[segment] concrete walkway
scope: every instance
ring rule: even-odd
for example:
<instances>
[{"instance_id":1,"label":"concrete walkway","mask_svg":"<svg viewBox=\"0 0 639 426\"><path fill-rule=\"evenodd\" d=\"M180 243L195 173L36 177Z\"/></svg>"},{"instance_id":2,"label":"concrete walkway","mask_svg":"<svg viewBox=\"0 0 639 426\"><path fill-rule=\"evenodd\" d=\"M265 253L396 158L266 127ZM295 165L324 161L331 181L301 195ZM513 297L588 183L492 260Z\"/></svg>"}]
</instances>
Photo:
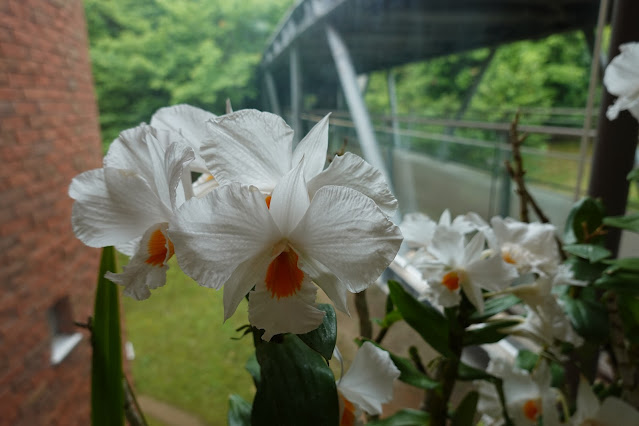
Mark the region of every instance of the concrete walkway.
<instances>
[{"instance_id":1,"label":"concrete walkway","mask_svg":"<svg viewBox=\"0 0 639 426\"><path fill-rule=\"evenodd\" d=\"M204 422L192 414L170 405L166 403L145 395L137 395L137 400L144 415L160 421L167 426L207 426Z\"/></svg>"}]
</instances>

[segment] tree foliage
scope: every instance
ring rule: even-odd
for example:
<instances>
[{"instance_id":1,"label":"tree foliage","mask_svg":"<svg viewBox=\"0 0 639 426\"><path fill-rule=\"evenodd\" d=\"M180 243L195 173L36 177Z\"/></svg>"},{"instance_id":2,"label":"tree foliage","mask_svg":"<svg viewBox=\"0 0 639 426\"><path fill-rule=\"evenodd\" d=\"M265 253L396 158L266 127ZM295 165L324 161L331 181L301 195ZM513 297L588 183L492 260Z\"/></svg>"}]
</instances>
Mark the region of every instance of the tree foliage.
<instances>
[{"instance_id":1,"label":"tree foliage","mask_svg":"<svg viewBox=\"0 0 639 426\"><path fill-rule=\"evenodd\" d=\"M177 2L169 0L151 0L142 2L133 0L84 0L90 39L93 72L98 98L103 139L109 143L122 130L148 120L157 108L178 103L189 103L217 113L224 112L224 100L229 96L237 108L254 102L258 88L253 80L262 52L277 23L293 0L273 0L266 2L259 0L186 0Z\"/></svg>"}]
</instances>

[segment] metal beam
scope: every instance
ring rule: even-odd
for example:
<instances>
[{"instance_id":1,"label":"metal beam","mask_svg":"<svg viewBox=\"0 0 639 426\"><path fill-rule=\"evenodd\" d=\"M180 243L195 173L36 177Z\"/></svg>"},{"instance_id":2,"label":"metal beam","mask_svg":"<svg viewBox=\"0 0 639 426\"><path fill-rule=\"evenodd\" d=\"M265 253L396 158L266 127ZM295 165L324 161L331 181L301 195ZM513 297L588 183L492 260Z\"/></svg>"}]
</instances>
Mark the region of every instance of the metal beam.
<instances>
[{"instance_id":1,"label":"metal beam","mask_svg":"<svg viewBox=\"0 0 639 426\"><path fill-rule=\"evenodd\" d=\"M301 67L297 48L294 46L290 49L289 56L290 82L290 98L291 116L289 119L289 123L295 131L294 136L294 141L295 143L299 142L302 131L302 127L300 118L302 94Z\"/></svg>"},{"instance_id":2,"label":"metal beam","mask_svg":"<svg viewBox=\"0 0 639 426\"><path fill-rule=\"evenodd\" d=\"M357 76L348 50L342 39L332 26L327 25L325 29L330 50L337 69L337 73L355 126L364 157L368 162L379 170L384 176L392 191L392 184L384 160L382 156L376 139L371 120L362 95L358 85Z\"/></svg>"},{"instance_id":3,"label":"metal beam","mask_svg":"<svg viewBox=\"0 0 639 426\"><path fill-rule=\"evenodd\" d=\"M265 71L264 75L265 83L267 89L270 106L273 113L281 117L281 110L276 88L274 80L272 75L269 71Z\"/></svg>"}]
</instances>

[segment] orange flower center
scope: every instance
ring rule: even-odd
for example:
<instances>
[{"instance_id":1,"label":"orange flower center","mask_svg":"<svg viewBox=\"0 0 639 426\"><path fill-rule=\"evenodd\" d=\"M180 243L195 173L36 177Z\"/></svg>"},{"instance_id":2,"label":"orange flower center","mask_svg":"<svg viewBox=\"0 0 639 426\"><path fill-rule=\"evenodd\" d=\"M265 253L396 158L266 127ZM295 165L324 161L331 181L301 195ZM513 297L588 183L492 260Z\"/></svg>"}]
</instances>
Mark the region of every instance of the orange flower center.
<instances>
[{"instance_id":1,"label":"orange flower center","mask_svg":"<svg viewBox=\"0 0 639 426\"><path fill-rule=\"evenodd\" d=\"M267 203L267 208L269 208L270 210L271 197L272 199L271 195L268 195L265 199L266 205Z\"/></svg>"},{"instance_id":2,"label":"orange flower center","mask_svg":"<svg viewBox=\"0 0 639 426\"><path fill-rule=\"evenodd\" d=\"M174 253L174 246L172 242L166 238L159 228L152 233L148 243L148 250L149 256L144 262L153 266L162 266ZM166 255L168 250L168 256Z\"/></svg>"},{"instance_id":3,"label":"orange flower center","mask_svg":"<svg viewBox=\"0 0 639 426\"><path fill-rule=\"evenodd\" d=\"M356 419L356 409L354 405L349 401L345 398L340 395L340 399L342 400L344 407L342 415L340 421L340 426L354 426Z\"/></svg>"},{"instance_id":4,"label":"orange flower center","mask_svg":"<svg viewBox=\"0 0 639 426\"><path fill-rule=\"evenodd\" d=\"M504 261L510 264L515 264L517 263L515 259L513 258L509 252L507 252L502 254L502 257Z\"/></svg>"},{"instance_id":5,"label":"orange flower center","mask_svg":"<svg viewBox=\"0 0 639 426\"><path fill-rule=\"evenodd\" d=\"M270 264L267 270L265 281L267 289L271 292L272 298L276 297L279 299L282 297L288 297L293 295L300 289L305 274L297 267L298 258L297 254L290 249L286 249L279 254Z\"/></svg>"},{"instance_id":6,"label":"orange flower center","mask_svg":"<svg viewBox=\"0 0 639 426\"><path fill-rule=\"evenodd\" d=\"M538 400L531 400L526 401L522 408L525 417L532 421L536 421L538 417L541 413L541 408Z\"/></svg>"},{"instance_id":7,"label":"orange flower center","mask_svg":"<svg viewBox=\"0 0 639 426\"><path fill-rule=\"evenodd\" d=\"M442 279L442 284L446 287L451 291L455 291L459 288L459 284L460 280L459 275L456 271L452 271L445 274Z\"/></svg>"}]
</instances>

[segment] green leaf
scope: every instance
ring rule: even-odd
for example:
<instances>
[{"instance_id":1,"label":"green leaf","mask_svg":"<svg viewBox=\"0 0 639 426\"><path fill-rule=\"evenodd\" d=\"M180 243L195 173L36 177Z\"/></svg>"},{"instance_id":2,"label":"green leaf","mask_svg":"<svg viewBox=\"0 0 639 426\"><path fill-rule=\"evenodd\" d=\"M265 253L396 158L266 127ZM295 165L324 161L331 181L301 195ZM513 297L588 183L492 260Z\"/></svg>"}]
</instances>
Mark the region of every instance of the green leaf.
<instances>
[{"instance_id":1,"label":"green leaf","mask_svg":"<svg viewBox=\"0 0 639 426\"><path fill-rule=\"evenodd\" d=\"M567 252L590 261L591 263L595 263L600 261L611 256L611 252L602 246L590 244L569 244L571 245L566 245L562 248Z\"/></svg>"},{"instance_id":2,"label":"green leaf","mask_svg":"<svg viewBox=\"0 0 639 426\"><path fill-rule=\"evenodd\" d=\"M385 317L380 321L378 321L378 325L383 328L388 328L394 324L394 323L403 319L402 315L401 314L398 310L393 310L389 312L385 315Z\"/></svg>"},{"instance_id":3,"label":"green leaf","mask_svg":"<svg viewBox=\"0 0 639 426\"><path fill-rule=\"evenodd\" d=\"M497 342L509 334L499 331L505 328L518 324L520 321L512 320L499 320L486 323L486 326L465 331L463 339L463 346L478 345Z\"/></svg>"},{"instance_id":4,"label":"green leaf","mask_svg":"<svg viewBox=\"0 0 639 426\"><path fill-rule=\"evenodd\" d=\"M474 391L470 391L464 398L458 406L452 418L452 426L471 426L475 423L473 423L479 396L478 392Z\"/></svg>"},{"instance_id":5,"label":"green leaf","mask_svg":"<svg viewBox=\"0 0 639 426\"><path fill-rule=\"evenodd\" d=\"M405 291L399 282L390 280L388 284L393 303L401 313L405 321L434 349L441 354L448 357L453 357L453 353L448 346L448 341L449 327L446 318L432 306L421 303L411 295Z\"/></svg>"},{"instance_id":6,"label":"green leaf","mask_svg":"<svg viewBox=\"0 0 639 426\"><path fill-rule=\"evenodd\" d=\"M369 422L366 425L375 426L425 426L429 425L429 419L430 417L428 413L419 410L411 409L404 409L385 419Z\"/></svg>"},{"instance_id":7,"label":"green leaf","mask_svg":"<svg viewBox=\"0 0 639 426\"><path fill-rule=\"evenodd\" d=\"M228 426L251 426L251 414L252 408L251 404L238 395L233 394L229 396L229 409L227 418Z\"/></svg>"},{"instance_id":8,"label":"green leaf","mask_svg":"<svg viewBox=\"0 0 639 426\"><path fill-rule=\"evenodd\" d=\"M332 305L328 304L319 304L317 308L324 311L325 315L322 324L316 329L308 333L298 335L298 337L312 349L318 352L327 360L331 359L336 344L337 334L337 324L335 311Z\"/></svg>"},{"instance_id":9,"label":"green leaf","mask_svg":"<svg viewBox=\"0 0 639 426\"><path fill-rule=\"evenodd\" d=\"M639 168L636 168L629 172L627 176L627 180L631 181L634 180L639 180Z\"/></svg>"},{"instance_id":10,"label":"green leaf","mask_svg":"<svg viewBox=\"0 0 639 426\"><path fill-rule=\"evenodd\" d=\"M260 337L262 333L255 331L254 338L257 359L261 368L261 379L253 403L252 426L296 426L302 423L310 426L339 425L339 411L337 391L334 377L325 360L319 353L311 349L295 335L289 334L281 335L269 342L265 342Z\"/></svg>"},{"instance_id":11,"label":"green leaf","mask_svg":"<svg viewBox=\"0 0 639 426\"><path fill-rule=\"evenodd\" d=\"M102 255L97 286L92 327L92 342L93 348L92 367L91 420L93 426L108 425L124 425L124 400L121 343L119 307L119 292L116 285L104 277L107 271L116 272L115 253L113 247L105 247L102 251Z\"/></svg>"},{"instance_id":12,"label":"green leaf","mask_svg":"<svg viewBox=\"0 0 639 426\"><path fill-rule=\"evenodd\" d=\"M607 340L609 332L608 315L606 308L600 303L595 294L593 288L581 288L579 298L575 299L568 293L561 296L565 311L571 320L573 326L577 332L586 339L601 342Z\"/></svg>"},{"instance_id":13,"label":"green leaf","mask_svg":"<svg viewBox=\"0 0 639 426\"><path fill-rule=\"evenodd\" d=\"M625 336L632 343L639 344L639 300L635 297L619 297L617 301L620 316L623 323Z\"/></svg>"},{"instance_id":14,"label":"green leaf","mask_svg":"<svg viewBox=\"0 0 639 426\"><path fill-rule=\"evenodd\" d=\"M603 223L608 226L629 230L633 232L639 233L639 213L636 213L624 216L606 217L603 219Z\"/></svg>"},{"instance_id":15,"label":"green leaf","mask_svg":"<svg viewBox=\"0 0 639 426\"><path fill-rule=\"evenodd\" d=\"M639 272L639 258L624 258L620 259L616 259L608 261L606 263L613 266L612 270L615 271L620 269L623 270L635 272Z\"/></svg>"},{"instance_id":16,"label":"green leaf","mask_svg":"<svg viewBox=\"0 0 639 426\"><path fill-rule=\"evenodd\" d=\"M595 282L595 286L600 289L611 290L618 292L628 293L636 295L639 295L639 273L633 272L618 271L610 273L606 272Z\"/></svg>"},{"instance_id":17,"label":"green leaf","mask_svg":"<svg viewBox=\"0 0 639 426\"><path fill-rule=\"evenodd\" d=\"M494 383L500 380L496 377L484 371L470 366L464 363L460 363L458 370L458 380L465 381L481 380L485 380Z\"/></svg>"},{"instance_id":18,"label":"green leaf","mask_svg":"<svg viewBox=\"0 0 639 426\"><path fill-rule=\"evenodd\" d=\"M392 360L396 367L400 370L401 374L399 380L416 387L427 390L436 388L440 386L438 382L433 380L423 373L418 370L410 360L393 354L389 352Z\"/></svg>"},{"instance_id":19,"label":"green leaf","mask_svg":"<svg viewBox=\"0 0 639 426\"><path fill-rule=\"evenodd\" d=\"M256 388L259 387L260 379L261 375L260 366L257 360L255 353L253 353L248 359L245 365L245 368L249 373L252 377Z\"/></svg>"},{"instance_id":20,"label":"green leaf","mask_svg":"<svg viewBox=\"0 0 639 426\"><path fill-rule=\"evenodd\" d=\"M515 360L515 365L519 368L531 372L537 363L539 358L538 354L526 349L523 349L519 351Z\"/></svg>"},{"instance_id":21,"label":"green leaf","mask_svg":"<svg viewBox=\"0 0 639 426\"><path fill-rule=\"evenodd\" d=\"M589 234L602 224L604 209L600 202L592 198L586 197L574 204L568 216L565 227L563 239L565 244L585 243L584 223ZM588 243L597 243L603 241L603 237L599 237L594 241L588 241Z\"/></svg>"},{"instance_id":22,"label":"green leaf","mask_svg":"<svg viewBox=\"0 0 639 426\"><path fill-rule=\"evenodd\" d=\"M494 315L495 315L521 302L521 300L514 295L510 294L502 297L494 297L490 299L485 302L484 310L481 314L477 311L473 312L473 313L470 317L471 322L475 323L482 322Z\"/></svg>"},{"instance_id":23,"label":"green leaf","mask_svg":"<svg viewBox=\"0 0 639 426\"><path fill-rule=\"evenodd\" d=\"M588 282L592 282L599 278L603 272L606 268L606 265L602 263L592 263L583 259L579 257L571 257L564 263L570 267L576 279L581 280Z\"/></svg>"}]
</instances>

